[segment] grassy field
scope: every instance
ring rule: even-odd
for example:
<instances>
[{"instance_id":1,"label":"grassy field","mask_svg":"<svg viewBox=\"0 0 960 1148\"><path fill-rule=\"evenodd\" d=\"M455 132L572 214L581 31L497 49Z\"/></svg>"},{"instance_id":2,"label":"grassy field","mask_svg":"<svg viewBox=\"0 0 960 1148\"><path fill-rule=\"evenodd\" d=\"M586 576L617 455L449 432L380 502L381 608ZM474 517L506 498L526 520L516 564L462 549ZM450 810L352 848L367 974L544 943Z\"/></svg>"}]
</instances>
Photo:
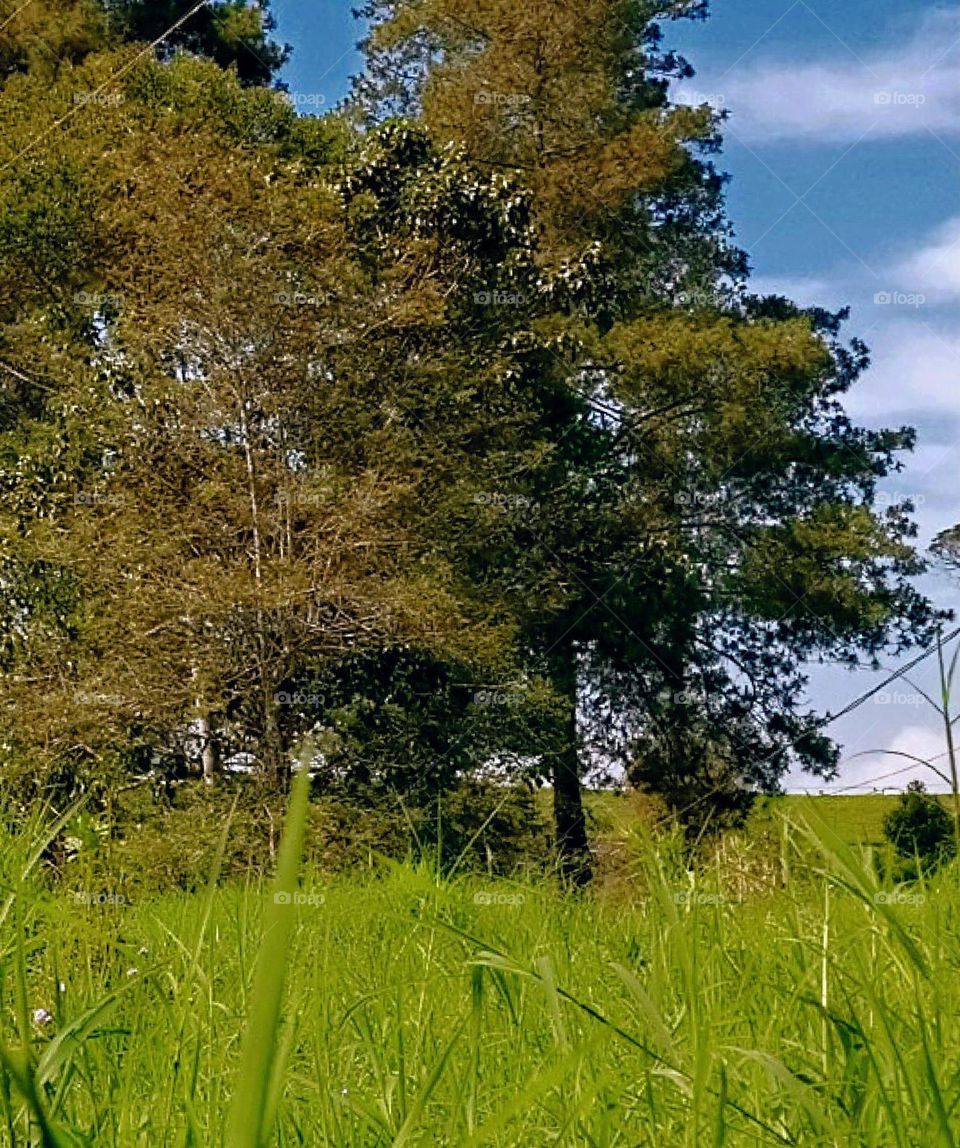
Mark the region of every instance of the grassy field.
<instances>
[{"instance_id":1,"label":"grassy field","mask_svg":"<svg viewBox=\"0 0 960 1148\"><path fill-rule=\"evenodd\" d=\"M839 795L823 795L811 796L791 794L761 800L753 816L751 828L757 829L773 818L784 816L794 819L804 819L812 815L824 822L849 844L879 844L883 839L882 827L884 818L899 802L895 794ZM629 797L625 800L606 794L594 794L593 810L602 825L622 826L634 820L637 814L635 801ZM948 798L940 797L945 806Z\"/></svg>"},{"instance_id":2,"label":"grassy field","mask_svg":"<svg viewBox=\"0 0 960 1148\"><path fill-rule=\"evenodd\" d=\"M277 887L227 884L204 894L126 903L122 890L57 891L44 887L22 841L4 842L2 915L4 1034L0 1142L11 1145L96 1145L104 1148L283 1145L365 1148L447 1145L695 1148L763 1144L916 1148L955 1145L960 1135L960 890L954 870L899 891L879 885L868 859L821 823L812 839L799 827L783 829L773 880L743 896L714 868L695 877L669 851L644 838L634 842L628 897L563 897L552 885L441 878L426 868L398 864L377 874L325 882L306 873L294 890L291 857ZM266 919L265 957L255 971Z\"/></svg>"},{"instance_id":3,"label":"grassy field","mask_svg":"<svg viewBox=\"0 0 960 1148\"><path fill-rule=\"evenodd\" d=\"M832 795L816 796L789 795L769 802L771 809L794 819L803 819L815 816L823 821L849 844L879 844L883 838L882 826L884 818L898 803L898 797L894 795Z\"/></svg>"}]
</instances>

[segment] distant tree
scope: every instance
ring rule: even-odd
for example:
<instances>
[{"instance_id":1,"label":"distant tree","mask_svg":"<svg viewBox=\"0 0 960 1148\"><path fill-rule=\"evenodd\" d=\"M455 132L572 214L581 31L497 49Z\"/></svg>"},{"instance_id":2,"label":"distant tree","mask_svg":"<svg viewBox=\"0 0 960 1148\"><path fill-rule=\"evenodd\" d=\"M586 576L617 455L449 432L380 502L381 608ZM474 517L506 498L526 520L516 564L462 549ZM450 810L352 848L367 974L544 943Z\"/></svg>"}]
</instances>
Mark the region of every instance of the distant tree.
<instances>
[{"instance_id":1,"label":"distant tree","mask_svg":"<svg viewBox=\"0 0 960 1148\"><path fill-rule=\"evenodd\" d=\"M928 793L923 782L918 780L910 783L900 798L896 807L886 815L883 825L884 836L892 843L900 856L906 860L920 859L921 863L936 865L953 856L956 850L953 820L938 798Z\"/></svg>"},{"instance_id":2,"label":"distant tree","mask_svg":"<svg viewBox=\"0 0 960 1148\"><path fill-rule=\"evenodd\" d=\"M371 472L330 465L318 475L301 410L317 387L323 347L335 344L363 278L350 269L333 189L283 178L275 148L241 150L214 110L225 75L212 65L188 61L171 67L147 63L122 102L108 102L71 137L84 171L74 183L100 187L89 214L61 245L51 242L85 201L83 191L13 177L0 223L8 232L0 281L28 263L55 294L18 292L12 302L21 314L4 332L16 391L0 447L6 511L0 532L10 584L24 593L8 612L6 698L18 715L16 738L42 740L46 757L95 765L108 750L123 748L130 727L169 732L194 720L206 745L230 718L252 744L264 773L281 778L287 762L278 690L300 658L320 659L380 630L415 638L407 623L442 629L425 573L410 573L396 544L404 534L390 507L407 494ZM227 106L275 104L277 124L294 115L277 95L235 93ZM131 141L127 151L106 159L111 134ZM57 354L28 354L56 331ZM56 157L39 152L34 163L57 167ZM170 130L186 115L192 119L189 133ZM186 73L191 79L178 90L168 82ZM159 85L168 101L152 102Z\"/></svg>"},{"instance_id":3,"label":"distant tree","mask_svg":"<svg viewBox=\"0 0 960 1148\"><path fill-rule=\"evenodd\" d=\"M954 572L960 572L960 524L940 532L934 540L932 550L937 559Z\"/></svg>"},{"instance_id":4,"label":"distant tree","mask_svg":"<svg viewBox=\"0 0 960 1148\"><path fill-rule=\"evenodd\" d=\"M4 0L0 6L0 81L12 74L36 70L48 76L55 75L60 69L77 64L89 54L105 46L107 39L107 22L97 0L46 0L42 2L26 3Z\"/></svg>"},{"instance_id":5,"label":"distant tree","mask_svg":"<svg viewBox=\"0 0 960 1148\"><path fill-rule=\"evenodd\" d=\"M290 50L271 37L276 25L267 0L212 0L199 6L195 0L46 0L28 3L0 3L0 76L31 70L53 75L65 66L75 66L91 53L129 42L157 45L158 58L169 59L178 51L206 57L225 68L233 68L244 85L267 85L274 81Z\"/></svg>"},{"instance_id":6,"label":"distant tree","mask_svg":"<svg viewBox=\"0 0 960 1148\"><path fill-rule=\"evenodd\" d=\"M548 453L541 414L523 387L512 333L478 321L477 286L531 276L532 235L525 203L505 181L479 173L460 154L436 152L422 132L392 126L351 144L335 126L304 125L276 93L249 90L208 62L182 59L169 65L146 62L127 78L123 97L78 120L66 157L51 141L28 170L0 178L0 342L6 387L0 427L0 582L4 589L0 699L12 746L58 779L97 777L110 755L144 763L188 728L205 749L250 753L268 776L282 776L297 737L322 732L329 775L425 795L497 755L530 753L531 736L518 713L548 703L530 679L517 686L524 704L488 705L474 694L515 679L514 622L481 575L487 547L503 529L504 509L490 494ZM0 114L20 132L4 139L13 151L112 65L102 57L55 88L24 76L17 105L0 98ZM410 699L426 689L445 718L426 726L408 716ZM218 754L207 752L204 767L215 776Z\"/></svg>"}]
</instances>

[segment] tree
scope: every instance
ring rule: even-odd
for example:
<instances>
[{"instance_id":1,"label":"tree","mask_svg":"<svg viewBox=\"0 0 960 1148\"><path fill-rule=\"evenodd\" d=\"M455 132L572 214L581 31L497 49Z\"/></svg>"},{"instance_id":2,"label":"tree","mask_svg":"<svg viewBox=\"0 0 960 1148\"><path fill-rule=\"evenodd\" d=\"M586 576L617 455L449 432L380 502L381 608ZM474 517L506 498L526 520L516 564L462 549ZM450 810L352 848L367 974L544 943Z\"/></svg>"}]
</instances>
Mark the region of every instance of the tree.
<instances>
[{"instance_id":1,"label":"tree","mask_svg":"<svg viewBox=\"0 0 960 1148\"><path fill-rule=\"evenodd\" d=\"M173 731L193 714L207 732L231 715L255 742L262 765L279 776L286 766L275 692L304 650L319 659L395 610L393 631L405 633L403 593L422 598L414 624L437 625L425 576L393 596L406 576L387 549L364 553L391 526L389 489L372 475L329 474L324 498L298 499L311 457L299 409L316 385L316 358L340 330L339 306L298 305L306 267L314 294L354 290L331 190L279 177L275 149L241 151L202 101L230 82L214 67L184 62L175 73L151 64L132 80L128 100L106 104L72 140L99 195L83 228L69 229L71 201L54 187L47 207L45 184L14 180L6 207L11 274L21 258L45 281L44 240L56 237L61 215L72 239L51 270L62 304L51 309L49 295L18 296L19 329L48 330L69 350L55 369L32 377L11 363L32 403L13 406L3 451L10 506L3 533L14 583L61 587L55 616L37 610L48 589L15 604L6 629L11 661L8 700L44 741L49 756L96 759L111 746L122 749L129 727ZM272 100L279 123L294 115L277 96L250 95L252 108ZM130 142L120 153L103 146L112 132ZM191 118L189 135L169 130ZM84 288L62 297L71 283Z\"/></svg>"},{"instance_id":2,"label":"tree","mask_svg":"<svg viewBox=\"0 0 960 1148\"><path fill-rule=\"evenodd\" d=\"M940 532L933 541L932 550L937 559L949 568L955 571L960 569L960 524Z\"/></svg>"},{"instance_id":3,"label":"tree","mask_svg":"<svg viewBox=\"0 0 960 1148\"><path fill-rule=\"evenodd\" d=\"M222 67L235 69L243 85L270 85L288 57L290 49L271 38L276 25L267 1L249 4L246 0L215 0L199 6L195 0L46 0L42 3L5 3L0 9L0 78L16 72L39 71L52 76L66 66L76 66L90 54L127 43L155 44L158 58L168 60L178 51L209 58Z\"/></svg>"},{"instance_id":4,"label":"tree","mask_svg":"<svg viewBox=\"0 0 960 1148\"><path fill-rule=\"evenodd\" d=\"M912 781L901 796L896 807L885 816L883 826L884 835L894 846L901 857L909 861L917 859L935 866L952 856L957 851L952 818L942 804L935 796L928 794L923 781Z\"/></svg>"},{"instance_id":5,"label":"tree","mask_svg":"<svg viewBox=\"0 0 960 1148\"><path fill-rule=\"evenodd\" d=\"M6 243L0 267L10 400L0 436L0 478L6 495L0 529L7 597L3 699L12 744L47 763L56 778L102 778L105 759L137 757L194 729L212 775L218 755L250 751L268 774L282 775L297 737L334 723L329 768L352 764L350 696L320 703L317 683L344 686L351 663L458 666L456 697L477 728L497 724L473 703L473 687L511 664L512 631L495 598L458 566L468 551L436 543L463 533L476 561L485 493L541 453L538 413L512 378L515 353L507 336L476 323L472 285L522 274L532 240L524 202L503 181L482 176L457 155L436 153L421 132L388 129L370 134L354 152L342 128L303 124L277 94L247 90L208 62L179 60L167 66L145 61L126 81L124 96L78 122L61 187L48 178L63 160L56 145L37 149L30 179L18 173L1 186ZM54 87L25 76L17 92L18 129L26 139L114 65L103 57ZM449 725L436 744L432 785L478 761L453 757Z\"/></svg>"},{"instance_id":6,"label":"tree","mask_svg":"<svg viewBox=\"0 0 960 1148\"><path fill-rule=\"evenodd\" d=\"M474 162L504 172L530 193L538 240L539 291L524 322L553 336L540 360L527 363L549 392L568 391L553 407L554 468L540 468L533 496L541 513L518 527L516 550L507 549L508 592L528 643L529 661L567 697L567 727L552 772L557 833L567 875L578 882L590 875L580 784L591 758L586 741L632 762L635 778L666 793L676 807L707 802L722 789L739 808L752 790L773 787L792 759L829 774L836 753L803 706L804 664L809 657L853 659L892 640L905 644L930 633L931 613L907 581L922 565L909 544L913 529L903 507L881 516L871 510L875 484L913 442L909 430L870 433L851 424L839 401L867 363L864 347L839 342L841 316L748 295L745 259L729 241L720 179L708 159L719 142L713 113L669 104L669 79L690 70L663 49L659 20L702 15L701 4L593 2L514 5L497 0L370 0L367 73L357 85L357 104L372 119L400 110L420 115L434 139L465 148Z\"/></svg>"},{"instance_id":7,"label":"tree","mask_svg":"<svg viewBox=\"0 0 960 1148\"><path fill-rule=\"evenodd\" d=\"M105 45L107 33L106 22L96 0L47 0L43 3L26 4L5 0L0 7L0 82L9 75L32 71L54 76L63 66L71 67Z\"/></svg>"},{"instance_id":8,"label":"tree","mask_svg":"<svg viewBox=\"0 0 960 1148\"><path fill-rule=\"evenodd\" d=\"M162 59L169 59L177 50L208 57L222 67L235 69L241 82L246 85L267 85L273 80L289 55L289 49L271 38L276 25L267 0L219 0L199 6L192 0L100 0L106 7L112 31L123 40L150 43L162 40L157 50Z\"/></svg>"}]
</instances>

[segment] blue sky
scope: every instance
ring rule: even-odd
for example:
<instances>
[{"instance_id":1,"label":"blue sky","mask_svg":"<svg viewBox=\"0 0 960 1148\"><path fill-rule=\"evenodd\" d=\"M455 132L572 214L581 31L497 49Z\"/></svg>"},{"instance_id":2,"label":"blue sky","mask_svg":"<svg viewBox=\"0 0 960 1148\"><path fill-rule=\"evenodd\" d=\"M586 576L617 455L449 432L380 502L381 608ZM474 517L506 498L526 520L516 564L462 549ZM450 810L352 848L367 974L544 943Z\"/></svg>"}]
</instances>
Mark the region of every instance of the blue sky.
<instances>
[{"instance_id":1,"label":"blue sky","mask_svg":"<svg viewBox=\"0 0 960 1148\"><path fill-rule=\"evenodd\" d=\"M749 252L757 286L828 306L852 305L849 333L866 339L874 365L850 396L848 408L868 426L911 424L919 429L919 448L881 497L914 499L923 545L940 529L960 520L957 473L960 456L960 6L894 0L717 0L707 23L679 22L666 27L667 43L685 52L699 74L676 93L680 100L711 103L729 112L722 168L730 173L729 210L740 244ZM931 758L944 752L938 715L919 695L937 688L933 658L907 680L899 681L833 729L846 752L841 781L830 787L902 787L914 772L873 780L890 771L909 769L908 759L872 751L885 750ZM354 45L360 33L343 1L273 0L281 36L295 47L284 77L292 91L314 96L313 105L332 107L346 92L350 75L361 67ZM817 668L810 693L820 710L835 710L881 680L870 673ZM960 588L936 572L923 585L942 604L960 606ZM810 778L796 777L791 788L814 786ZM916 774L937 785L929 770L917 766Z\"/></svg>"}]
</instances>

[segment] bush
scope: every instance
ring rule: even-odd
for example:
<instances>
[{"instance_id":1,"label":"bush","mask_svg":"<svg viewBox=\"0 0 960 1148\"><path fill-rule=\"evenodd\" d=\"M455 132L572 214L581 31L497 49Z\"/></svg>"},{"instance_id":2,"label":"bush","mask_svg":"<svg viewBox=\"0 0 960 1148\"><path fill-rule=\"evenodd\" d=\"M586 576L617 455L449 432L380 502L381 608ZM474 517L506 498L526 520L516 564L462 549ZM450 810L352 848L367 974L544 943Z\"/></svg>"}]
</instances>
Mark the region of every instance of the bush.
<instances>
[{"instance_id":1,"label":"bush","mask_svg":"<svg viewBox=\"0 0 960 1148\"><path fill-rule=\"evenodd\" d=\"M274 869L286 799L248 779L226 779L211 789L196 781L178 786L170 802L158 800L146 787L128 791L107 815L75 817L46 852L47 868L55 881L75 890L107 890L130 899L167 890L194 891L204 886L213 871L225 824L230 824L220 872L223 879L265 875ZM310 806L304 860L316 871L333 875L351 869L380 867L385 862L419 857L441 868L511 874L528 867L543 868L549 856L548 830L530 789L466 780L427 806L405 806L380 794L361 801L331 794L315 797Z\"/></svg>"},{"instance_id":2,"label":"bush","mask_svg":"<svg viewBox=\"0 0 960 1148\"><path fill-rule=\"evenodd\" d=\"M477 780L464 780L439 799L432 809L420 810L418 835L421 854L436 859L443 872L453 868L483 872L489 875L514 876L521 870L542 870L550 864L550 832L533 789L522 785L512 786Z\"/></svg>"},{"instance_id":3,"label":"bush","mask_svg":"<svg viewBox=\"0 0 960 1148\"><path fill-rule=\"evenodd\" d=\"M918 861L921 869L936 867L952 857L956 850L953 820L938 798L928 793L922 781L914 781L909 784L898 804L884 819L883 828L884 835L904 861Z\"/></svg>"}]
</instances>

